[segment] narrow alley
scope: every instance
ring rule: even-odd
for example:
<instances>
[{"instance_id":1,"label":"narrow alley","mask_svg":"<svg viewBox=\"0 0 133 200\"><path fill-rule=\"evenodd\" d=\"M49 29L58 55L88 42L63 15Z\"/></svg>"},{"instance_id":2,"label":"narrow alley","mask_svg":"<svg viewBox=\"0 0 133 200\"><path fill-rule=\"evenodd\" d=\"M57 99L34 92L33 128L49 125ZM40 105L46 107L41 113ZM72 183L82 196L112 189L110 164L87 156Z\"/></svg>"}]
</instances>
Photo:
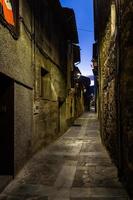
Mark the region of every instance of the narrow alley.
<instances>
[{"instance_id":1,"label":"narrow alley","mask_svg":"<svg viewBox=\"0 0 133 200\"><path fill-rule=\"evenodd\" d=\"M66 131L64 135L48 146L35 155L20 172L15 179L15 180L10 183L0 196L0 200L97 200L113 200L111 199L127 200L128 198L126 192L123 188L117 177L117 172L116 168L112 163L104 147L101 143L100 135L99 130L99 123L97 119L97 115L92 112L90 113L86 112L75 120L74 124Z\"/></svg>"},{"instance_id":2,"label":"narrow alley","mask_svg":"<svg viewBox=\"0 0 133 200\"><path fill-rule=\"evenodd\" d=\"M0 0L0 200L99 200L122 200L133 199L133 0L80 0L76 1L60 0Z\"/></svg>"}]
</instances>

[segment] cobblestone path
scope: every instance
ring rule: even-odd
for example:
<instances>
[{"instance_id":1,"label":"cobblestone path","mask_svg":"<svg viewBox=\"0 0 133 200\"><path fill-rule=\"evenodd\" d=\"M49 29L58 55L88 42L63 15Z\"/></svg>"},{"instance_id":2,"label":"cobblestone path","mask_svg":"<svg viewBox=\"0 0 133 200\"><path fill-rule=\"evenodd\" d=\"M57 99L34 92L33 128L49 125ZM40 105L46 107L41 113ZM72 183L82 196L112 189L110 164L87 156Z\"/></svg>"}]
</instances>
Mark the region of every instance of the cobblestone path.
<instances>
[{"instance_id":1,"label":"cobblestone path","mask_svg":"<svg viewBox=\"0 0 133 200\"><path fill-rule=\"evenodd\" d=\"M0 196L0 200L116 200L127 200L128 198L126 193L119 181L118 181L116 168L112 163L105 149L101 143L99 132L99 124L96 117L95 113L84 113L81 117L76 120L74 125L70 128L68 130L65 134L52 144L38 153L32 158L15 179L3 192Z\"/></svg>"}]
</instances>

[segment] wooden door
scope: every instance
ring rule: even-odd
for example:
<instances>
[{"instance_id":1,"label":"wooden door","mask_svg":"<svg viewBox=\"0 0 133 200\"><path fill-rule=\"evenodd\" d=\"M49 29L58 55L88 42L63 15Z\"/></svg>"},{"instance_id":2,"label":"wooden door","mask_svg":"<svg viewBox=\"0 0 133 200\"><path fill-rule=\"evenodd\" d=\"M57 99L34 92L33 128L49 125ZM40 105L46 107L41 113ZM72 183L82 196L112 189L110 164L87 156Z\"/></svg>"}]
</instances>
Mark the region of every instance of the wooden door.
<instances>
[{"instance_id":1,"label":"wooden door","mask_svg":"<svg viewBox=\"0 0 133 200\"><path fill-rule=\"evenodd\" d=\"M13 175L14 173L14 85L12 80L5 76L1 74L0 75L0 175Z\"/></svg>"}]
</instances>

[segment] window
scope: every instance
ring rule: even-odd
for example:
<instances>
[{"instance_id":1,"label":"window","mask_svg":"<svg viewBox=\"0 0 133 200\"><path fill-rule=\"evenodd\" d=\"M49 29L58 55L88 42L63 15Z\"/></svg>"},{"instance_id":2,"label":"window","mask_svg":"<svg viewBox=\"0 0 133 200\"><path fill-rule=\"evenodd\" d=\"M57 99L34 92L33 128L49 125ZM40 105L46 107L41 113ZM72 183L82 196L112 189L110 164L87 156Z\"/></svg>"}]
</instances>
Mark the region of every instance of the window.
<instances>
[{"instance_id":1,"label":"window","mask_svg":"<svg viewBox=\"0 0 133 200\"><path fill-rule=\"evenodd\" d=\"M0 20L2 23L3 24L8 28L15 39L19 38L18 37L18 15L19 17L18 13L19 7L18 2L20 0L0 0Z\"/></svg>"},{"instance_id":2,"label":"window","mask_svg":"<svg viewBox=\"0 0 133 200\"><path fill-rule=\"evenodd\" d=\"M48 71L47 71L43 68L41 68L41 82L40 85L41 89L40 93L42 94L40 94L42 98L47 99L49 99L50 94L49 96L50 90L50 79Z\"/></svg>"},{"instance_id":3,"label":"window","mask_svg":"<svg viewBox=\"0 0 133 200\"><path fill-rule=\"evenodd\" d=\"M111 36L115 36L114 35L116 31L116 6L114 2L113 2L111 6Z\"/></svg>"}]
</instances>

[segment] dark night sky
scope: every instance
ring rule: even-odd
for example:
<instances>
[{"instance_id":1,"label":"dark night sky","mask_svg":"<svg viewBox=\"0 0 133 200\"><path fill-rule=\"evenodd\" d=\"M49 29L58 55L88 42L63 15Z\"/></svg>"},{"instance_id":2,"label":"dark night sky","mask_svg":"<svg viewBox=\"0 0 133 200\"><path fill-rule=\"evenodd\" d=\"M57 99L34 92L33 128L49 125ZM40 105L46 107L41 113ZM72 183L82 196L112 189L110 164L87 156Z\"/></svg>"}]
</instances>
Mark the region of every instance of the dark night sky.
<instances>
[{"instance_id":1,"label":"dark night sky","mask_svg":"<svg viewBox=\"0 0 133 200\"><path fill-rule=\"evenodd\" d=\"M61 3L63 7L66 7L73 8L75 12L77 24L78 31L80 44L81 52L81 62L78 66L80 70L83 75L91 75L92 73L91 69L92 51L92 44L94 40L94 35L93 28L94 30L93 17L93 0L60 0Z\"/></svg>"}]
</instances>

